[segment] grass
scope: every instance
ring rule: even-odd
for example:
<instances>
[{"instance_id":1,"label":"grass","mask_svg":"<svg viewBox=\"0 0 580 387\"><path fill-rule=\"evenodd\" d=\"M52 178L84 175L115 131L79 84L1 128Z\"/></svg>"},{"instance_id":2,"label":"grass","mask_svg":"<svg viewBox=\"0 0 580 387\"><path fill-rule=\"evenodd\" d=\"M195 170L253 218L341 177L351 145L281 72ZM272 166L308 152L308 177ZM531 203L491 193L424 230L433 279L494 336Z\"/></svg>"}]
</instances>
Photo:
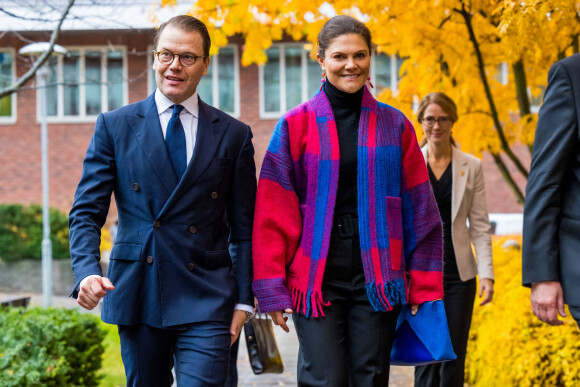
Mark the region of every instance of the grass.
<instances>
[{"instance_id":1,"label":"grass","mask_svg":"<svg viewBox=\"0 0 580 387\"><path fill-rule=\"evenodd\" d=\"M108 324L101 322L101 329L107 332L107 334L104 341L105 349L103 356L102 368L100 373L103 377L100 382L100 387L111 387L126 386L126 379L121 356L119 336L118 333L117 326Z\"/></svg>"}]
</instances>

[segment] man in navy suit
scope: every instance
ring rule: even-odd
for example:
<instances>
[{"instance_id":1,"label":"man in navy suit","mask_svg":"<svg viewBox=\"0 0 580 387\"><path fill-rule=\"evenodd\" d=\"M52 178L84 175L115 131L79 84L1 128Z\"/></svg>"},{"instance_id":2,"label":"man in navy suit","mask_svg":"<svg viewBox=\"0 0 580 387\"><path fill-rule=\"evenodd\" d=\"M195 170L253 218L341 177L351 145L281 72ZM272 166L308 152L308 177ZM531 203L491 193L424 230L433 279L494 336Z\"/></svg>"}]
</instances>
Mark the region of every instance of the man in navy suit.
<instances>
[{"instance_id":1,"label":"man in navy suit","mask_svg":"<svg viewBox=\"0 0 580 387\"><path fill-rule=\"evenodd\" d=\"M70 214L70 247L75 283L73 293L82 307L92 310L103 297L102 320L118 326L128 386L170 386L173 380L171 370L174 365L179 386L222 386L227 378L230 345L237 339L244 323L253 315L251 241L256 182L251 131L249 127L201 101L196 92L197 85L209 66L210 39L205 25L193 17L181 15L161 25L155 39L154 68L158 90L147 99L99 116L84 162L82 175ZM99 265L100 231L105 222L112 192L115 196L119 219L117 237L111 253L107 274L104 278Z\"/></svg>"},{"instance_id":2,"label":"man in navy suit","mask_svg":"<svg viewBox=\"0 0 580 387\"><path fill-rule=\"evenodd\" d=\"M537 125L530 172L526 189L526 202L524 212L523 247L523 284L531 287L531 304L534 314L542 321L552 325L562 325L558 315L565 317L564 304L568 304L570 312L580 327L580 126L580 54L575 54L554 64L549 73L547 86Z\"/></svg>"}]
</instances>

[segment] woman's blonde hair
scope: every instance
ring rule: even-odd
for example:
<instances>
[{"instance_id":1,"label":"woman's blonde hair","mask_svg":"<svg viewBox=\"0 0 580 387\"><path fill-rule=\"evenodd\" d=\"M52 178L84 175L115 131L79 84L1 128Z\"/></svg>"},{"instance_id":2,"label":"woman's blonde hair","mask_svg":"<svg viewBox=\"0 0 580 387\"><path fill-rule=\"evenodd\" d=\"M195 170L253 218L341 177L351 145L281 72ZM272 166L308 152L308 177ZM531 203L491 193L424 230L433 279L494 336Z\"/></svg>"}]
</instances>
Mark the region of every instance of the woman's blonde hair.
<instances>
[{"instance_id":1,"label":"woman's blonde hair","mask_svg":"<svg viewBox=\"0 0 580 387\"><path fill-rule=\"evenodd\" d=\"M417 117L420 124L423 120L425 111L430 104L436 104L441 107L448 116L452 124L456 123L458 118L456 103L455 105L454 101L450 97L445 94L441 92L433 92L424 96L421 100L419 105ZM422 147L428 142L425 136L418 144ZM451 135L449 140L454 147L456 145L455 141Z\"/></svg>"}]
</instances>

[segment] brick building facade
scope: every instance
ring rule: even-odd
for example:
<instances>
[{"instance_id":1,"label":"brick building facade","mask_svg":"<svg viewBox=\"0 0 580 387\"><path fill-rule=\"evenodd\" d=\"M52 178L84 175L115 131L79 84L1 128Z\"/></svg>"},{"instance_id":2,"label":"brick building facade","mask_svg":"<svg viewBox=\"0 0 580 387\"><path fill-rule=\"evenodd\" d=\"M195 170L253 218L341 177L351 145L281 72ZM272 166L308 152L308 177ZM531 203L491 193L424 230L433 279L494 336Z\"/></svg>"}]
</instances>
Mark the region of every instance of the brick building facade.
<instances>
[{"instance_id":1,"label":"brick building facade","mask_svg":"<svg viewBox=\"0 0 580 387\"><path fill-rule=\"evenodd\" d=\"M124 29L120 30L62 31L58 43L69 49L70 57L52 60L53 82L49 94L49 155L50 205L66 212L71 208L75 189L80 177L83 157L93 132L96 119L95 109L105 110L146 98L154 89L151 68L154 29ZM212 90L218 97L206 98L200 89L201 98L210 103L228 99L233 115L252 126L258 169L279 114L266 111L272 106L268 93L280 93L274 99L278 110L284 111L292 101L283 101L294 92L295 80L287 79L293 68L298 70L298 76L310 79L309 89L303 84L297 98L306 99L319 84L312 85L321 72L308 62L306 48L295 43L277 46L270 66L281 66L270 70L253 65L242 67L239 60L243 46L239 40L233 40L228 52L233 54L226 60L211 61L220 63L213 68L214 72L221 72L232 80L235 92L220 89L220 77L210 75L204 90ZM34 80L13 96L8 107L0 111L0 203L41 203L40 126L37 105L37 91ZM48 41L50 34L46 32L7 32L0 36L0 57L4 62L3 72L4 86L16 77L22 76L30 66L31 59L18 55L18 50L30 41ZM484 171L489 211L496 213L521 213L522 209L499 173L491 158L484 156ZM385 80L383 87L392 87L397 61L387 57L378 59L391 66L386 77L374 80L376 88L381 88L381 79ZM529 155L523 147L517 150L529 166ZM268 89L273 73L278 86ZM379 62L375 62L376 72L380 77ZM89 82L89 73L96 77L94 82ZM230 67L235 76L228 75Z\"/></svg>"}]
</instances>

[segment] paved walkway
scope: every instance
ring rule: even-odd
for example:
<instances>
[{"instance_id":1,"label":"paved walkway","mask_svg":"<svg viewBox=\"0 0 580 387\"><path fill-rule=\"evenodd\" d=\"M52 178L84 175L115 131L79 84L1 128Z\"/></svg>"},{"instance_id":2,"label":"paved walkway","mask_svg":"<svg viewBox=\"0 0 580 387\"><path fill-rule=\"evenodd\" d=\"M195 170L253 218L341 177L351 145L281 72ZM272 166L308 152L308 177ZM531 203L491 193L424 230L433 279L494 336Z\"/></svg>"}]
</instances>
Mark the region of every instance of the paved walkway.
<instances>
[{"instance_id":1,"label":"paved walkway","mask_svg":"<svg viewBox=\"0 0 580 387\"><path fill-rule=\"evenodd\" d=\"M238 361L239 387L258 386L256 387L279 386L296 386L296 376L298 345L296 334L292 321L289 318L288 325L290 329L290 333L286 333L280 327L274 327L274 331L284 364L284 372L281 374L272 374L254 375L250 366L244 336L242 331ZM413 367L391 367L389 387L409 387L413 386ZM83 312L88 312L79 306L75 300L67 297L57 296L53 296L52 301L52 306L57 307L73 308ZM31 297L30 306L42 306L43 302L42 295L26 293L12 294L0 293L0 302L5 298L22 295ZM89 312L94 313L98 314L98 312Z\"/></svg>"},{"instance_id":2,"label":"paved walkway","mask_svg":"<svg viewBox=\"0 0 580 387\"><path fill-rule=\"evenodd\" d=\"M243 332L241 336L238 358L239 387L258 386L296 386L296 376L298 345L295 329L290 318L287 324L291 331L288 333L284 332L280 327L274 327L274 331L276 339L284 364L284 372L281 374L270 374L254 375L251 369L244 337ZM391 367L389 386L398 387L413 387L413 367Z\"/></svg>"}]
</instances>

